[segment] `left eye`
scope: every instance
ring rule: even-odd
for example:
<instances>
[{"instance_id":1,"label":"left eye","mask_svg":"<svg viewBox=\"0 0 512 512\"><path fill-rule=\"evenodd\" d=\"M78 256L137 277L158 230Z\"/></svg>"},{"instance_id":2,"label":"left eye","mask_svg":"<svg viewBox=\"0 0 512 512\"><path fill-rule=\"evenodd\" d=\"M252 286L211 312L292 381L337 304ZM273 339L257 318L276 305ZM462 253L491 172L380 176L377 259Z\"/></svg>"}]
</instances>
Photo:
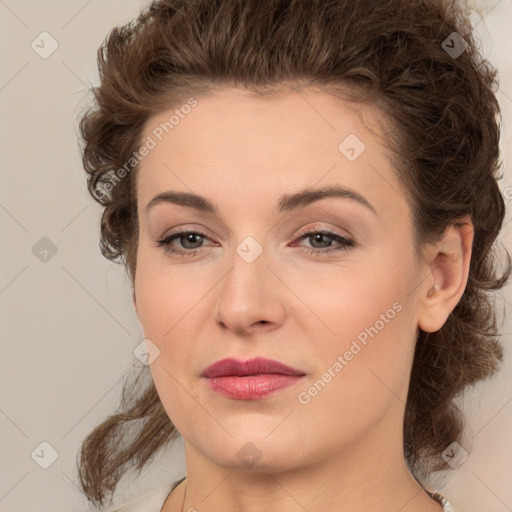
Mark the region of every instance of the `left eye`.
<instances>
[{"instance_id":1,"label":"left eye","mask_svg":"<svg viewBox=\"0 0 512 512\"><path fill-rule=\"evenodd\" d=\"M188 255L194 254L198 251L199 247L187 247L187 244L191 243L193 245L199 242L196 240L199 239L208 238L205 234L195 231L182 231L168 236L162 239L157 242L158 246L162 247L163 245L165 251L169 253L178 254L183 256ZM178 238L181 242L185 241L185 245L182 244L184 248L189 250L181 250L174 247L171 243Z\"/></svg>"},{"instance_id":2,"label":"left eye","mask_svg":"<svg viewBox=\"0 0 512 512\"><path fill-rule=\"evenodd\" d=\"M157 245L164 248L167 253L175 254L183 256L190 256L196 254L201 248L202 239L208 238L206 234L196 231L183 231L172 234L157 241ZM307 232L300 236L298 240L302 240L307 239L314 240L314 243L322 243L322 239L330 239L338 243L338 247L331 248L332 242L326 247L318 249L316 248L305 248L307 253L327 253L337 251L344 251L348 250L354 246L355 242L340 235L326 231L320 231L316 230ZM178 239L184 249L180 249L175 247L172 242ZM200 246L195 246L197 243ZM189 244L193 245L191 248Z\"/></svg>"}]
</instances>

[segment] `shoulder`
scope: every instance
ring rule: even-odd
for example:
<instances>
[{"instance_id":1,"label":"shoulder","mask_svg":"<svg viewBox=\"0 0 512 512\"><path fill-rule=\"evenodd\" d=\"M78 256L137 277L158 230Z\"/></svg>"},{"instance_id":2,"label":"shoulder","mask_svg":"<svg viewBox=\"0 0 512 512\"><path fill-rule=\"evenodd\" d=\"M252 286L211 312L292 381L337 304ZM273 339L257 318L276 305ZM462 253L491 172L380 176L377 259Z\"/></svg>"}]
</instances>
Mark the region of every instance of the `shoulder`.
<instances>
[{"instance_id":1,"label":"shoulder","mask_svg":"<svg viewBox=\"0 0 512 512\"><path fill-rule=\"evenodd\" d=\"M161 512L161 509L167 497L174 488L185 479L185 476L177 480L176 480L169 484L153 489L134 499L116 506L107 512Z\"/></svg>"}]
</instances>

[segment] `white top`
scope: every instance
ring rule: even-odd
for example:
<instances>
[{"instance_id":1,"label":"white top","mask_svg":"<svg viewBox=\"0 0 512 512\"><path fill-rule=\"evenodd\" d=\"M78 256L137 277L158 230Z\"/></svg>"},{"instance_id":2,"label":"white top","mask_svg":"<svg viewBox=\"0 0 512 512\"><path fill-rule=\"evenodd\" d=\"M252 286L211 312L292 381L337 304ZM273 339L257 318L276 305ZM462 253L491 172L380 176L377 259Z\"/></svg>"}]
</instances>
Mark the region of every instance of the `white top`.
<instances>
[{"instance_id":1,"label":"white top","mask_svg":"<svg viewBox=\"0 0 512 512\"><path fill-rule=\"evenodd\" d=\"M160 512L167 498L174 488L185 479L185 476L167 485L154 489L134 500L132 500L110 511L111 512ZM443 506L443 512L456 512L455 510L445 497L438 492L426 490L429 495Z\"/></svg>"},{"instance_id":2,"label":"white top","mask_svg":"<svg viewBox=\"0 0 512 512\"><path fill-rule=\"evenodd\" d=\"M139 497L111 510L110 512L160 512L167 498L174 488L185 479L185 476L165 486L156 488L146 493Z\"/></svg>"}]
</instances>

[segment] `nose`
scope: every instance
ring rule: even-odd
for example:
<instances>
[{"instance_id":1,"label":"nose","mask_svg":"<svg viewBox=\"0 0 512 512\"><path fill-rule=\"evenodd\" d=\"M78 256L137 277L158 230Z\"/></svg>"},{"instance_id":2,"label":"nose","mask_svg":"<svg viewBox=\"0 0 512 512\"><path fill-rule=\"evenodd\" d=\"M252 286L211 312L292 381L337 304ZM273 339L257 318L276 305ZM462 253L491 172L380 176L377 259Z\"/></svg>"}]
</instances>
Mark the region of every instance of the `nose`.
<instances>
[{"instance_id":1,"label":"nose","mask_svg":"<svg viewBox=\"0 0 512 512\"><path fill-rule=\"evenodd\" d=\"M264 251L255 261L249 263L235 253L232 266L216 289L218 294L216 302L215 314L217 323L222 329L231 331L238 336L248 337L252 334L266 332L276 329L283 323L285 312L283 289L283 285L272 270L267 265L267 259Z\"/></svg>"}]
</instances>

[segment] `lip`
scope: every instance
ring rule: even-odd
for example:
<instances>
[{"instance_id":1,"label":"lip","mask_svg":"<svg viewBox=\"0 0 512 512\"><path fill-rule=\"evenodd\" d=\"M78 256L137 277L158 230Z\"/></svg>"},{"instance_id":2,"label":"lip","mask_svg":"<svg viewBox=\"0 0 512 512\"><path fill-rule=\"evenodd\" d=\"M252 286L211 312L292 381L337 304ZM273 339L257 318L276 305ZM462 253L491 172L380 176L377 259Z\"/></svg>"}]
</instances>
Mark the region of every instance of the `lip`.
<instances>
[{"instance_id":1,"label":"lip","mask_svg":"<svg viewBox=\"0 0 512 512\"><path fill-rule=\"evenodd\" d=\"M245 376L263 374L276 374L292 376L301 376L306 374L299 370L286 365L280 362L262 357L255 357L257 358L242 361L232 358L223 359L216 362L209 366L202 372L201 376L211 378L229 376Z\"/></svg>"},{"instance_id":2,"label":"lip","mask_svg":"<svg viewBox=\"0 0 512 512\"><path fill-rule=\"evenodd\" d=\"M228 398L247 400L254 400L263 398L295 384L305 377L304 372L277 361L261 357L243 361L230 358L221 360L209 366L202 372L201 376L206 378L209 388Z\"/></svg>"}]
</instances>

